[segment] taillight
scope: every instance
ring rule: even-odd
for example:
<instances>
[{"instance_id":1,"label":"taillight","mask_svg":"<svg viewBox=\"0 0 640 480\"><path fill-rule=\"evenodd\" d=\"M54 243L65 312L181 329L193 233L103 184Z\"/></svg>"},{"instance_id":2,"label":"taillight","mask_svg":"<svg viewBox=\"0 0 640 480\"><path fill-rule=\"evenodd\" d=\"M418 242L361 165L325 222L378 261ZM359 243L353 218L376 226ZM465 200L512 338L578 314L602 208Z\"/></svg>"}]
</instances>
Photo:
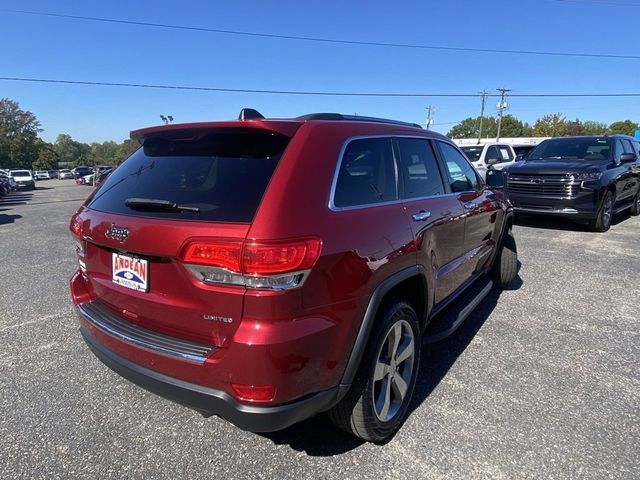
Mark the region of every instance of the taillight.
<instances>
[{"instance_id":1,"label":"taillight","mask_svg":"<svg viewBox=\"0 0 640 480\"><path fill-rule=\"evenodd\" d=\"M213 243L205 242L194 242L189 244L185 250L183 256L183 260L187 263L191 263L223 268L235 272L240 272L241 257L242 251L242 242L226 242L222 241Z\"/></svg>"},{"instance_id":2,"label":"taillight","mask_svg":"<svg viewBox=\"0 0 640 480\"><path fill-rule=\"evenodd\" d=\"M70 224L70 230L75 241L76 245L76 251L78 258L79 267L82 272L86 272L86 264L84 260L85 245L85 241L83 237L83 228L81 220L79 218L78 214L75 214L72 218Z\"/></svg>"},{"instance_id":3,"label":"taillight","mask_svg":"<svg viewBox=\"0 0 640 480\"><path fill-rule=\"evenodd\" d=\"M313 238L280 242L238 241L216 240L192 241L184 248L181 257L189 271L200 280L206 283L231 284L254 288L285 289L299 286L320 255L321 239Z\"/></svg>"},{"instance_id":4,"label":"taillight","mask_svg":"<svg viewBox=\"0 0 640 480\"><path fill-rule=\"evenodd\" d=\"M243 273L250 275L262 275L277 274L307 269L312 267L319 256L321 243L317 238L293 242L264 244L255 242L245 244L242 257L242 265Z\"/></svg>"},{"instance_id":5,"label":"taillight","mask_svg":"<svg viewBox=\"0 0 640 480\"><path fill-rule=\"evenodd\" d=\"M79 218L77 214L72 217L70 224L70 230L73 235L78 239L82 239L82 223Z\"/></svg>"}]
</instances>

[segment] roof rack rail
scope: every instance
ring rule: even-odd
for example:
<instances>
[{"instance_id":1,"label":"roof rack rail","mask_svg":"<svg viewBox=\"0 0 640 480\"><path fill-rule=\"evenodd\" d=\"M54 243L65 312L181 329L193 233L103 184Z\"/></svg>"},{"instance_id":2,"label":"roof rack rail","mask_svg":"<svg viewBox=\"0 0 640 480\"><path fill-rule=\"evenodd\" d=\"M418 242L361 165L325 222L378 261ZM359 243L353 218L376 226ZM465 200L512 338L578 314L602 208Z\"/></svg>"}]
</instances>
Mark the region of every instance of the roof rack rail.
<instances>
[{"instance_id":1,"label":"roof rack rail","mask_svg":"<svg viewBox=\"0 0 640 480\"><path fill-rule=\"evenodd\" d=\"M413 127L423 129L419 124L388 119L355 115L345 115L337 113L313 113L297 117L297 119L306 120L335 120L356 121L380 123L390 124Z\"/></svg>"}]
</instances>

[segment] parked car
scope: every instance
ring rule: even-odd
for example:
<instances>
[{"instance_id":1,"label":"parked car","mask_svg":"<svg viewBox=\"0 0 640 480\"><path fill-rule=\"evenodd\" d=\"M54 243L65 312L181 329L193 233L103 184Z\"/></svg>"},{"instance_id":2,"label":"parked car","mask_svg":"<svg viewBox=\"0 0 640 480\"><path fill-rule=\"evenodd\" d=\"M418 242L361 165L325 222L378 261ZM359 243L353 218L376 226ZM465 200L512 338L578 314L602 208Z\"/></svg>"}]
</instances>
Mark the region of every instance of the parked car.
<instances>
[{"instance_id":1,"label":"parked car","mask_svg":"<svg viewBox=\"0 0 640 480\"><path fill-rule=\"evenodd\" d=\"M492 162L494 169L502 169L510 165L515 161L516 155L511 145L497 142L493 143L487 143L469 146L460 146L461 149L472 163L480 174L485 179L489 160L495 160Z\"/></svg>"},{"instance_id":2,"label":"parked car","mask_svg":"<svg viewBox=\"0 0 640 480\"><path fill-rule=\"evenodd\" d=\"M110 168L103 169L99 169L94 176L94 183L95 185L99 185L101 183L114 171L115 167L108 167Z\"/></svg>"},{"instance_id":3,"label":"parked car","mask_svg":"<svg viewBox=\"0 0 640 480\"><path fill-rule=\"evenodd\" d=\"M95 175L96 174L93 173L80 177L80 184L83 185L93 186L94 184L94 179Z\"/></svg>"},{"instance_id":4,"label":"parked car","mask_svg":"<svg viewBox=\"0 0 640 480\"><path fill-rule=\"evenodd\" d=\"M89 174L93 173L93 169L91 167L85 166L78 166L71 170L75 178L77 179Z\"/></svg>"},{"instance_id":5,"label":"parked car","mask_svg":"<svg viewBox=\"0 0 640 480\"><path fill-rule=\"evenodd\" d=\"M507 189L516 212L529 214L562 216L573 219L587 220L594 231L603 232L610 228L612 215L628 209L631 215L640 215L640 145L637 139L624 135L560 137L543 141L528 156L524 162L517 162L508 169Z\"/></svg>"},{"instance_id":6,"label":"parked car","mask_svg":"<svg viewBox=\"0 0 640 480\"><path fill-rule=\"evenodd\" d=\"M10 170L9 173L11 177L13 177L16 183L16 189L35 190L35 181L30 170Z\"/></svg>"},{"instance_id":7,"label":"parked car","mask_svg":"<svg viewBox=\"0 0 640 480\"><path fill-rule=\"evenodd\" d=\"M73 179L74 177L73 173L68 169L60 169L58 173L58 179L62 180L63 179Z\"/></svg>"},{"instance_id":8,"label":"parked car","mask_svg":"<svg viewBox=\"0 0 640 480\"><path fill-rule=\"evenodd\" d=\"M12 191L14 191L17 189L17 185L15 180L10 174L9 170L1 169L0 170L0 175L3 175L7 177L9 185Z\"/></svg>"},{"instance_id":9,"label":"parked car","mask_svg":"<svg viewBox=\"0 0 640 480\"><path fill-rule=\"evenodd\" d=\"M59 175L57 170L48 170L49 176L52 179L57 179Z\"/></svg>"},{"instance_id":10,"label":"parked car","mask_svg":"<svg viewBox=\"0 0 640 480\"><path fill-rule=\"evenodd\" d=\"M96 189L71 219L70 229L77 242L78 269L70 281L71 296L79 317L81 334L97 357L116 372L143 387L209 415L216 414L251 432L278 430L325 410L337 426L368 441L381 441L393 435L407 415L419 369L422 340L435 341L451 334L493 287L508 285L516 275L517 255L512 229L512 209L503 192L489 190L461 151L444 136L409 123L337 114L314 114L288 120L265 119L258 112L243 110L238 121L152 127L131 133L143 146L123 163Z\"/></svg>"},{"instance_id":11,"label":"parked car","mask_svg":"<svg viewBox=\"0 0 640 480\"><path fill-rule=\"evenodd\" d=\"M10 184L10 177L6 176L8 175L0 174L0 197L4 196L8 194L12 191L12 188Z\"/></svg>"},{"instance_id":12,"label":"parked car","mask_svg":"<svg viewBox=\"0 0 640 480\"><path fill-rule=\"evenodd\" d=\"M35 180L45 180L50 179L52 178L50 172L46 170L37 170L34 175Z\"/></svg>"}]
</instances>

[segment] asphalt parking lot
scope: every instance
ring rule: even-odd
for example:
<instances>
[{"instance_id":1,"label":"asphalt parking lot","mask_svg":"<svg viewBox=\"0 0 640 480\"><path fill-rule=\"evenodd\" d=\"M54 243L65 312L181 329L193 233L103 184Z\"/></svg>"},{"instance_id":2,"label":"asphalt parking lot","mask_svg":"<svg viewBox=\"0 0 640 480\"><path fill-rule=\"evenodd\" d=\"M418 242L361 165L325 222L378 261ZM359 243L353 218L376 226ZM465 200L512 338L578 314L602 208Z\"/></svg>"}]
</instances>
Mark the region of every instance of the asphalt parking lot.
<instances>
[{"instance_id":1,"label":"asphalt parking lot","mask_svg":"<svg viewBox=\"0 0 640 480\"><path fill-rule=\"evenodd\" d=\"M521 267L514 290L492 293L452 337L425 350L413 411L400 432L385 446L367 444L334 430L322 415L280 432L264 435L244 432L217 418L208 418L148 393L115 375L97 360L81 340L69 298L67 281L76 267L73 243L67 229L70 217L91 190L67 180L40 181L34 192L16 192L0 201L0 478L309 478L388 479L421 478L640 478L640 217L618 216L606 234L590 233L579 225L524 216L515 228Z\"/></svg>"}]
</instances>

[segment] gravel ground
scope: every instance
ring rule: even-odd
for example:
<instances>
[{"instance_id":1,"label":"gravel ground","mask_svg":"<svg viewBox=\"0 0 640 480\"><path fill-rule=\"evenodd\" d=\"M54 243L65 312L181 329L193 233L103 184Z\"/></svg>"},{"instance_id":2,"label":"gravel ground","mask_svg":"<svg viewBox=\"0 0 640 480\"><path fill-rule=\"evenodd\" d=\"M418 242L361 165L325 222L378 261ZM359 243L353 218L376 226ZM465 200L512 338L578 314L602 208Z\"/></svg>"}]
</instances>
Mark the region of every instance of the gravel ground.
<instances>
[{"instance_id":1,"label":"gravel ground","mask_svg":"<svg viewBox=\"0 0 640 480\"><path fill-rule=\"evenodd\" d=\"M81 340L69 298L67 281L75 268L73 244L67 230L69 218L90 190L69 181L40 181L35 192L16 192L0 201L0 478L276 478L280 479L359 478L395 479L414 478L640 478L640 438L639 303L640 295L640 217L618 216L607 234L588 233L583 227L562 221L523 217L515 228L522 266L514 290L491 294L452 338L426 348L412 413L399 433L383 447L364 443L334 430L323 415L273 434L259 435L242 431L217 418L208 418L148 393L113 374L95 358Z\"/></svg>"}]
</instances>

